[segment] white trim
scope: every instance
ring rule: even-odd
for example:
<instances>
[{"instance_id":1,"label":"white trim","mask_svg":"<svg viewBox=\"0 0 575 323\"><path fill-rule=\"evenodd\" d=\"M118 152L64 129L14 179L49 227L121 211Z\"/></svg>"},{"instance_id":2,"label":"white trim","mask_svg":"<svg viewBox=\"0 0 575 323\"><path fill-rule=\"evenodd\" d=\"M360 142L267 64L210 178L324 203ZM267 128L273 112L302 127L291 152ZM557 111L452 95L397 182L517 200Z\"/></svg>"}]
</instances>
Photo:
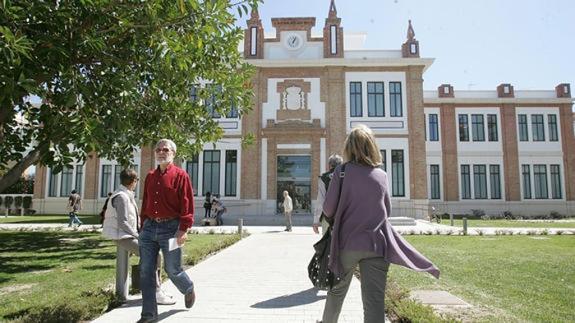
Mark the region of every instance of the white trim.
<instances>
[{"instance_id":1,"label":"white trim","mask_svg":"<svg viewBox=\"0 0 575 323\"><path fill-rule=\"evenodd\" d=\"M560 201L566 201L565 171L565 168L563 162L563 158L559 156L543 156L539 157L529 156L519 156L519 168L520 193L521 201L539 202ZM546 167L548 199L539 199L535 198L534 181L534 165L545 165ZM561 199L552 199L552 186L550 165L560 165L561 194ZM532 198L528 199L524 199L524 186L522 170L522 165L529 165L530 176L531 194Z\"/></svg>"},{"instance_id":2,"label":"white trim","mask_svg":"<svg viewBox=\"0 0 575 323\"><path fill-rule=\"evenodd\" d=\"M253 26L251 27L250 28L250 39L251 43L250 50L250 55L253 56L257 55L257 40L258 42L257 35L257 27Z\"/></svg>"},{"instance_id":3,"label":"white trim","mask_svg":"<svg viewBox=\"0 0 575 323\"><path fill-rule=\"evenodd\" d=\"M277 144L277 149L311 149L311 144Z\"/></svg>"},{"instance_id":4,"label":"white trim","mask_svg":"<svg viewBox=\"0 0 575 323\"><path fill-rule=\"evenodd\" d=\"M424 72L428 69L435 60L431 58L371 58L367 59L361 58L330 58L326 59L263 59L251 61L248 62L257 67L267 68L268 67L294 67L298 68L303 67L341 66L356 67L366 67L375 66L379 67L384 66L394 67L398 66L402 67L413 66L424 66Z\"/></svg>"},{"instance_id":5,"label":"white trim","mask_svg":"<svg viewBox=\"0 0 575 323\"><path fill-rule=\"evenodd\" d=\"M331 55L336 55L337 53L337 26L335 25L331 25L330 28L330 51Z\"/></svg>"},{"instance_id":6,"label":"white trim","mask_svg":"<svg viewBox=\"0 0 575 323\"><path fill-rule=\"evenodd\" d=\"M320 138L320 174L322 174L327 171L326 166L326 158L327 160L326 151L326 138Z\"/></svg>"},{"instance_id":7,"label":"white trim","mask_svg":"<svg viewBox=\"0 0 575 323\"><path fill-rule=\"evenodd\" d=\"M70 192L66 193L66 195L61 196L60 192L62 183L62 172L56 174L57 178L56 186L57 196L49 196L50 192L50 180L52 172L52 167L46 167L45 193L44 196L45 199L60 199L69 197ZM86 171L86 167L85 163L83 164L76 162L70 164L73 166L72 171L72 185L73 189L79 190L75 187L77 172L77 166L82 166L82 176L80 192L81 197L84 198L85 189Z\"/></svg>"}]
</instances>

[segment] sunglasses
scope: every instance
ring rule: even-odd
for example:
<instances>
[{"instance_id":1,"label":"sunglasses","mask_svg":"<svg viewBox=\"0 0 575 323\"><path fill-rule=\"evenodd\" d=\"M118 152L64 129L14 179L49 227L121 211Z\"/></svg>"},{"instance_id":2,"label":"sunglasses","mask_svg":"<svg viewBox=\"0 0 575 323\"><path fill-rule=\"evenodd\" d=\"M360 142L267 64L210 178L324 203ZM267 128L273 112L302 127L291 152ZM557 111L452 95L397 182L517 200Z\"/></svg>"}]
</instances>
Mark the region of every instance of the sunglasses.
<instances>
[{"instance_id":1,"label":"sunglasses","mask_svg":"<svg viewBox=\"0 0 575 323\"><path fill-rule=\"evenodd\" d=\"M155 151L157 153L163 152L165 153L169 153L171 150L168 148L156 148Z\"/></svg>"}]
</instances>

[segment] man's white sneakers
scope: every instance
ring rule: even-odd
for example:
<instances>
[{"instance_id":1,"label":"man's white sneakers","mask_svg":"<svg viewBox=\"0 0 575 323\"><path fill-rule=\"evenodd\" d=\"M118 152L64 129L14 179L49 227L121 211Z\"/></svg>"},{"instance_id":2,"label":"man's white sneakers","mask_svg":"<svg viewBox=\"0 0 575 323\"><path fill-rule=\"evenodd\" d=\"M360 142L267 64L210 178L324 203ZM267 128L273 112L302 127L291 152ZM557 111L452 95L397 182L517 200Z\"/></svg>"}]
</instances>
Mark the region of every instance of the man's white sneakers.
<instances>
[{"instance_id":1,"label":"man's white sneakers","mask_svg":"<svg viewBox=\"0 0 575 323\"><path fill-rule=\"evenodd\" d=\"M170 295L165 293L163 290L159 289L156 293L156 300L158 305L172 305L176 303L175 299Z\"/></svg>"}]
</instances>

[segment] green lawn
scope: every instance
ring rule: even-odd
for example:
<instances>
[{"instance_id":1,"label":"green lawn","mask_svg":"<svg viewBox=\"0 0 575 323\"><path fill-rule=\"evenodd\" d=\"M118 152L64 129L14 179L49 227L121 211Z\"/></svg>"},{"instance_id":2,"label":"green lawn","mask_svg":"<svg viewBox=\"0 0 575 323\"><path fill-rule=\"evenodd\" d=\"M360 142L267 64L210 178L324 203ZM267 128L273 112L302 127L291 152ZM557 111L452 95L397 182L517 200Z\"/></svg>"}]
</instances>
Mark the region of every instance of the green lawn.
<instances>
[{"instance_id":1,"label":"green lawn","mask_svg":"<svg viewBox=\"0 0 575 323\"><path fill-rule=\"evenodd\" d=\"M45 215L23 216L11 216L7 218L3 216L0 216L0 224L3 223L59 223L66 224L69 220L69 216L63 214L61 215ZM80 220L85 224L100 224L100 215L79 215Z\"/></svg>"},{"instance_id":2,"label":"green lawn","mask_svg":"<svg viewBox=\"0 0 575 323\"><path fill-rule=\"evenodd\" d=\"M440 280L436 280L430 275L413 272L398 266L392 266L389 279L410 290L422 289L445 290L476 306L474 310L464 310L462 321L507 322L575 322L575 236L557 236L498 236L494 237L478 236L407 236L406 238L419 250L436 264L442 272Z\"/></svg>"},{"instance_id":3,"label":"green lawn","mask_svg":"<svg viewBox=\"0 0 575 323\"><path fill-rule=\"evenodd\" d=\"M468 219L467 222L469 228L478 227L491 227L514 228L568 228L575 229L575 220L571 220L570 222L544 221L537 221L515 220L488 220L472 219ZM459 220L455 219L454 222L454 226L459 227L463 227L463 220ZM441 224L450 225L450 220L443 218Z\"/></svg>"},{"instance_id":4,"label":"green lawn","mask_svg":"<svg viewBox=\"0 0 575 323\"><path fill-rule=\"evenodd\" d=\"M113 290L115 274L115 246L112 241L103 239L99 233L83 232L55 232L51 231L29 232L0 231L0 317L0 321L11 320L22 317L25 322L51 321L73 322L93 319L106 310L109 304L113 302ZM184 264L194 264L207 255L231 244L238 240L238 235L206 234L190 234L184 249ZM137 264L137 258L132 256L131 261Z\"/></svg>"}]
</instances>

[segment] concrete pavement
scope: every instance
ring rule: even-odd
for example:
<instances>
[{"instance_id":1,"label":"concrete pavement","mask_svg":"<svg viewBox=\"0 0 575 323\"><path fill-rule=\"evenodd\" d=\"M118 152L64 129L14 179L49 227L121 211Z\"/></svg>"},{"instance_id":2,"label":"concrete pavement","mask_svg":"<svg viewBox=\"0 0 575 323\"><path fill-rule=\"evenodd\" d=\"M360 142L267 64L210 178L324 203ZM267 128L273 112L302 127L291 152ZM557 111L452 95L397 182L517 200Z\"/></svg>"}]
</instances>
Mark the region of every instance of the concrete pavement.
<instances>
[{"instance_id":1,"label":"concrete pavement","mask_svg":"<svg viewBox=\"0 0 575 323\"><path fill-rule=\"evenodd\" d=\"M189 310L185 309L183 297L169 280L163 284L164 290L176 297L177 303L171 306L159 306L159 317L162 322L256 322L315 322L321 318L327 292L314 290L307 277L307 265L313 252L312 245L319 237L311 232L310 227L295 227L292 233L283 232L283 227L258 227L258 231L187 270L196 287L196 304ZM359 281L354 278L346 298L340 318L340 322L363 322L363 314ZM139 319L141 308L141 295L135 295L126 304L105 314L92 322L135 322Z\"/></svg>"}]
</instances>

